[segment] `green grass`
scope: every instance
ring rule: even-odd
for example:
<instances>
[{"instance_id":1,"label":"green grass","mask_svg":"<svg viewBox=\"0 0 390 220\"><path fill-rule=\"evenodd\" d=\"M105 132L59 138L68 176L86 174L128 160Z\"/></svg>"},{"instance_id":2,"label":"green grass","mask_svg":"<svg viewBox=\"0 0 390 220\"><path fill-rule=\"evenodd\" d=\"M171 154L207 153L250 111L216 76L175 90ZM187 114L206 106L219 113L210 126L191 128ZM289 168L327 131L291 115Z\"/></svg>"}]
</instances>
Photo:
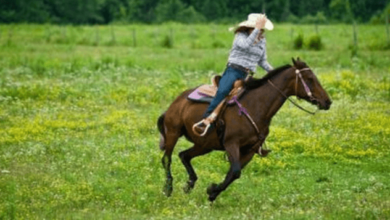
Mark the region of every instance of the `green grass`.
<instances>
[{"instance_id":1,"label":"green grass","mask_svg":"<svg viewBox=\"0 0 390 220\"><path fill-rule=\"evenodd\" d=\"M268 59L274 67L291 62L291 57L301 57L313 69L333 100L331 110L311 116L286 103L273 120L267 144L274 152L267 158L255 157L244 170L240 179L235 182L211 205L207 200L206 188L212 182L222 181L228 168L223 152L215 152L193 160L199 179L195 188L188 196L181 189L188 177L177 153L191 146L185 139L178 142L173 159L174 192L170 198L163 196L164 173L161 163L162 152L158 148L159 135L156 126L156 119L183 90L208 82L211 74L223 71L233 37L227 26L166 24L159 26L138 25L128 26L96 26L66 27L43 25L28 25L0 26L0 219L283 219L390 219L390 182L388 172L390 165L389 145L390 141L390 51L386 50L386 34L384 26L359 26L357 57L351 57L352 27L345 25L319 26L319 32L324 47L321 51L293 50L291 28L294 36L303 33L306 39L315 34L314 26L276 25L275 31L267 33ZM172 49L163 45L172 28L173 34ZM132 30L138 35L135 48L132 39ZM306 108L315 109L307 103L301 102ZM262 70L258 70L257 77L264 74ZM112 29L116 35L113 42Z\"/></svg>"}]
</instances>

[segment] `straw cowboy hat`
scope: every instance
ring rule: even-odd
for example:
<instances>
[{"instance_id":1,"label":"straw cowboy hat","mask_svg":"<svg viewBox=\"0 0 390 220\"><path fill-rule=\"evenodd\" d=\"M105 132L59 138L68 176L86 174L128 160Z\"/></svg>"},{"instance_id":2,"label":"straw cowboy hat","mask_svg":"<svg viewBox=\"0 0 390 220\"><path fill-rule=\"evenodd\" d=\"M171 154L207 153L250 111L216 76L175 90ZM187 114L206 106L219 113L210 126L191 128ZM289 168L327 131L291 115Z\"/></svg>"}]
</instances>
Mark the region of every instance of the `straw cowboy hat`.
<instances>
[{"instance_id":1,"label":"straw cowboy hat","mask_svg":"<svg viewBox=\"0 0 390 220\"><path fill-rule=\"evenodd\" d=\"M237 30L238 28L243 27L255 28L256 23L257 19L261 16L265 16L265 14L257 13L252 13L248 15L248 19L247 20L242 22L237 25L239 26L229 28L229 31ZM268 30L273 30L274 26L272 22L267 18L264 28Z\"/></svg>"}]
</instances>

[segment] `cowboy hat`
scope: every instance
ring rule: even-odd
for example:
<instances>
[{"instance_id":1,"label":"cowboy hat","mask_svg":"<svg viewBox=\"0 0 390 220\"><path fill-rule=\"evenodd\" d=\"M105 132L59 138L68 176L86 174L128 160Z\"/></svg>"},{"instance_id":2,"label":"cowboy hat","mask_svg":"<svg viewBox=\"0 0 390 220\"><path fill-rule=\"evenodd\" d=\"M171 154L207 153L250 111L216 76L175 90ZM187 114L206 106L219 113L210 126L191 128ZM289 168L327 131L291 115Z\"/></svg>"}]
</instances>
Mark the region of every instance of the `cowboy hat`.
<instances>
[{"instance_id":1,"label":"cowboy hat","mask_svg":"<svg viewBox=\"0 0 390 220\"><path fill-rule=\"evenodd\" d=\"M257 13L252 13L248 15L248 19L247 20L240 23L238 25L236 28L229 28L230 31L235 30L236 30L241 27L244 27L255 28L257 19L261 17L261 16L265 16L265 14ZM274 26L271 21L267 18L266 21L264 28L265 29L269 30L273 30Z\"/></svg>"}]
</instances>

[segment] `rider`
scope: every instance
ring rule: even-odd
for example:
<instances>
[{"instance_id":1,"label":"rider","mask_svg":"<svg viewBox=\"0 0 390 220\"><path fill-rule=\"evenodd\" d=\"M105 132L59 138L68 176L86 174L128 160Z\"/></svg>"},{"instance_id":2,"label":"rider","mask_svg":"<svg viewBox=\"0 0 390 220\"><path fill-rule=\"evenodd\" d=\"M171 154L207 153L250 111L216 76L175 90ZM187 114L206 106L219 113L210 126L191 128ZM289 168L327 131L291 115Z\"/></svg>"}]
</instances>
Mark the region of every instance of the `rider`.
<instances>
[{"instance_id":1,"label":"rider","mask_svg":"<svg viewBox=\"0 0 390 220\"><path fill-rule=\"evenodd\" d=\"M245 79L248 74L253 74L256 70L257 65L261 66L264 70L268 72L274 68L267 62L266 47L266 41L263 35L264 29L271 30L273 29L273 23L267 18L265 14L251 13L246 21L241 22L235 30L235 37L231 51L228 60L227 66L219 82L219 86L216 94L203 116L202 121L196 124L195 128L200 134L204 133L206 127L214 122L217 115L212 114L213 111L224 98L228 95L232 88L235 81L239 79Z\"/></svg>"}]
</instances>

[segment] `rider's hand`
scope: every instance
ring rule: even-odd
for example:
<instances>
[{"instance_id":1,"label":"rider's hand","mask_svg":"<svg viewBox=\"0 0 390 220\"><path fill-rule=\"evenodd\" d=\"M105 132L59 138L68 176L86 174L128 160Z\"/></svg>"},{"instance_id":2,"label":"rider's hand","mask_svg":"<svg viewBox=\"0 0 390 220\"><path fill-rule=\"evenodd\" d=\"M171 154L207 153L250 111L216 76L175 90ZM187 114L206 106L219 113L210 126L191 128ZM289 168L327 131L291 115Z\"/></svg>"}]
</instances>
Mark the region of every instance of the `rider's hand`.
<instances>
[{"instance_id":1,"label":"rider's hand","mask_svg":"<svg viewBox=\"0 0 390 220\"><path fill-rule=\"evenodd\" d=\"M260 29L259 30L264 28L265 26L265 22L266 24L267 19L266 15L260 15L256 22L256 26L255 24L256 29Z\"/></svg>"}]
</instances>

